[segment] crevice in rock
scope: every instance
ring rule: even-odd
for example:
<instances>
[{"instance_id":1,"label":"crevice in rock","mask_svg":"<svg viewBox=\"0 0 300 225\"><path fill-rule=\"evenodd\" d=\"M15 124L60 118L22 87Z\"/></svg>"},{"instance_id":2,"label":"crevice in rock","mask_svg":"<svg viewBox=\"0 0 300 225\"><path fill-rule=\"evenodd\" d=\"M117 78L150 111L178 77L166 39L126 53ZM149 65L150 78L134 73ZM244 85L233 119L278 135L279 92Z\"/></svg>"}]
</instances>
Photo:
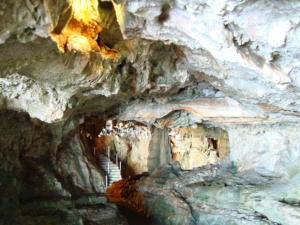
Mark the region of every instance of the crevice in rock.
<instances>
[{"instance_id":1,"label":"crevice in rock","mask_svg":"<svg viewBox=\"0 0 300 225\"><path fill-rule=\"evenodd\" d=\"M167 21L169 17L169 12L171 8L171 7L168 3L164 3L161 7L161 13L157 18L158 22L162 24L163 23Z\"/></svg>"},{"instance_id":2,"label":"crevice in rock","mask_svg":"<svg viewBox=\"0 0 300 225\"><path fill-rule=\"evenodd\" d=\"M296 199L290 199L287 198L279 200L279 202L289 205L295 207L300 207L300 200Z\"/></svg>"},{"instance_id":3,"label":"crevice in rock","mask_svg":"<svg viewBox=\"0 0 300 225\"><path fill-rule=\"evenodd\" d=\"M175 188L174 190L171 191L175 194L176 198L177 197L183 201L188 207L191 215L192 215L193 219L193 221L190 221L195 225L197 225L197 218L194 211L193 207L191 205L187 200L182 194L181 192L176 190Z\"/></svg>"}]
</instances>

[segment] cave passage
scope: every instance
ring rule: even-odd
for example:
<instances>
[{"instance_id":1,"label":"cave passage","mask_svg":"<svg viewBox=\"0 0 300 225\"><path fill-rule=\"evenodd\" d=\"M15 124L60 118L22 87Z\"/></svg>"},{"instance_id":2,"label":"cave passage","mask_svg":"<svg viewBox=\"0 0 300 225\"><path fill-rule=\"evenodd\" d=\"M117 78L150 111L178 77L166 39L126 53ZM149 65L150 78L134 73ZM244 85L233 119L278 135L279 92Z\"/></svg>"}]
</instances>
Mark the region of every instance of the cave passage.
<instances>
[{"instance_id":1,"label":"cave passage","mask_svg":"<svg viewBox=\"0 0 300 225\"><path fill-rule=\"evenodd\" d=\"M94 157L98 165L106 174L106 187L110 186L112 183L121 179L145 173L151 173L156 169L166 165L177 160L183 170L189 170L210 164L216 163L219 159L225 157L229 152L227 131L219 128L210 128L200 125L195 128L166 128L162 129L136 122L111 120L102 118L92 117L87 117L84 124L82 124L80 130L82 139L90 155Z\"/></svg>"},{"instance_id":2,"label":"cave passage","mask_svg":"<svg viewBox=\"0 0 300 225\"><path fill-rule=\"evenodd\" d=\"M80 130L81 138L87 152L94 160L99 168L105 173L105 180L106 196L109 202L117 204L121 212L123 212L130 224L154 224L151 220L151 214L144 195L140 191L139 183L147 177L159 172L176 162L180 171L188 171L216 163L222 158L229 154L228 135L226 131L220 128L210 127L200 124L196 127L190 128L159 128L132 121L120 121L92 116L85 118L85 122L81 125Z\"/></svg>"}]
</instances>

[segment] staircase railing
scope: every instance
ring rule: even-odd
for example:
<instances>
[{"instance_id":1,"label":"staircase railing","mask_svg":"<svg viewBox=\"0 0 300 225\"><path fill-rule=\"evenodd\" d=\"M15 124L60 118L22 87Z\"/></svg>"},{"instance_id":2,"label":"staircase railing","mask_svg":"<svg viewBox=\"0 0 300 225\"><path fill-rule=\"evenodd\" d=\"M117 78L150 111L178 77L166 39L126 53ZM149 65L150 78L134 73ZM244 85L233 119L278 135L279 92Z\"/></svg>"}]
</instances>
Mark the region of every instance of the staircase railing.
<instances>
[{"instance_id":1,"label":"staircase railing","mask_svg":"<svg viewBox=\"0 0 300 225\"><path fill-rule=\"evenodd\" d=\"M123 161L119 160L118 153L115 154L115 163L114 160L114 159L111 158L110 149L109 145L106 149L106 151L103 155L107 157L108 161L107 162L107 171L105 171L105 188L107 189L109 181L110 170L110 166L109 162L112 162L113 163L119 168L121 174L122 170L122 162ZM94 150L94 155L95 153L95 148Z\"/></svg>"}]
</instances>

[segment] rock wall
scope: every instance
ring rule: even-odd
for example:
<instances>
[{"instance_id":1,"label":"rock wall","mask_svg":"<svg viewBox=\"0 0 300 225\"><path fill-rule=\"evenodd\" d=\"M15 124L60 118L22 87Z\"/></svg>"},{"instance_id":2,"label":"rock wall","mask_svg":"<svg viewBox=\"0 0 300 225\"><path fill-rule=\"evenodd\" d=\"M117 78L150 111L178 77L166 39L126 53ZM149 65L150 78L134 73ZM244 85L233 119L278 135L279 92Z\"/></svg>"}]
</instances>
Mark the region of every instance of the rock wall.
<instances>
[{"instance_id":1,"label":"rock wall","mask_svg":"<svg viewBox=\"0 0 300 225\"><path fill-rule=\"evenodd\" d=\"M98 152L98 151L107 156L109 155L111 160L115 163L121 162L122 166L122 173L124 177L138 174L149 171L148 170L149 145L151 140L151 132L149 127L141 124L137 124L130 122L125 122L125 123L109 120L98 119L94 121L98 127L97 123L106 123L102 127L102 129L98 129L98 133L91 135L89 133L89 128L83 132L91 139L94 144L92 151Z\"/></svg>"},{"instance_id":2,"label":"rock wall","mask_svg":"<svg viewBox=\"0 0 300 225\"><path fill-rule=\"evenodd\" d=\"M149 176L142 177L135 185L135 190L130 194L125 194L127 188L123 187L119 195L124 196L121 202L128 202L138 194L140 203L143 203L141 207L150 218L160 224L297 224L299 220L297 216L299 212L299 159L300 161L298 142L292 141L299 139L297 131L299 128L293 124L263 126L235 126L227 130L230 144L230 153L224 158L213 164L195 168L189 172L181 169L182 165L177 162L156 170ZM118 187L113 185L109 193L115 195L114 190ZM118 202L115 198L113 202Z\"/></svg>"},{"instance_id":3,"label":"rock wall","mask_svg":"<svg viewBox=\"0 0 300 225\"><path fill-rule=\"evenodd\" d=\"M180 164L182 169L189 170L209 164L215 164L219 159L224 157L229 153L228 138L227 134L224 130L215 128L206 128L202 126L196 128L171 128L169 132L170 141L173 161L178 161Z\"/></svg>"},{"instance_id":4,"label":"rock wall","mask_svg":"<svg viewBox=\"0 0 300 225\"><path fill-rule=\"evenodd\" d=\"M152 137L149 148L149 156L148 158L149 172L151 172L155 169L165 165L171 162L172 160L171 147L169 141L169 137L167 129L162 129L154 127L152 131Z\"/></svg>"},{"instance_id":5,"label":"rock wall","mask_svg":"<svg viewBox=\"0 0 300 225\"><path fill-rule=\"evenodd\" d=\"M61 124L51 125L35 120L30 119L28 115L23 114L10 111L1 111L0 116L1 121L0 126L1 133L0 162L0 172L1 176L0 189L1 193L0 204L0 224L24 224L28 225L47 224L76 224L81 225L91 223L114 223L127 224L126 219L122 217L115 206L108 203L104 195L106 190L104 180L103 173L84 148L76 128L79 124L77 119Z\"/></svg>"},{"instance_id":6,"label":"rock wall","mask_svg":"<svg viewBox=\"0 0 300 225\"><path fill-rule=\"evenodd\" d=\"M145 126L137 125L133 123L120 123L116 125L118 131L108 138L111 138L111 142L110 145L114 147L115 151L118 155L123 164L123 169L128 169L127 176L130 175L140 174L148 171L148 159L150 151L149 146L151 139L151 133L149 127Z\"/></svg>"},{"instance_id":7,"label":"rock wall","mask_svg":"<svg viewBox=\"0 0 300 225\"><path fill-rule=\"evenodd\" d=\"M138 123L126 122L125 123L108 120L105 127L99 132L99 135L95 135L91 128L86 127L86 131L83 131L83 138L91 140L95 140L94 155L98 150L107 156L110 151L110 158L116 162L117 157L123 164L123 176L142 174L144 172L148 172L165 165L173 161L178 161L184 170L188 170L209 164L214 164L220 159L229 154L229 142L227 132L219 128L210 128L206 126L194 124L194 128L166 128L162 129L154 126L151 129ZM94 121L93 126L98 127L104 121L100 119Z\"/></svg>"},{"instance_id":8,"label":"rock wall","mask_svg":"<svg viewBox=\"0 0 300 225\"><path fill-rule=\"evenodd\" d=\"M92 116L125 124L133 124L127 132L116 132L113 138L108 137L107 143L117 150L122 160L139 173L154 170L150 175L132 178L135 182L134 190L143 201L143 208L151 218L159 224L299 224L299 123L300 114L299 67L299 27L300 3L296 0L285 1L217 0L121 0L77 1L34 0L18 1L3 0L0 4L0 210L0 224L76 224L127 223L115 206L106 202L103 173L98 167L93 155L95 132L81 133L85 117ZM95 16L92 22L86 22L82 15L75 17L79 9L74 6L79 3L93 3ZM182 136L189 135L183 141L166 135L167 131L178 133ZM69 37L57 46L55 35ZM148 135L131 135L143 129ZM131 195L125 192L122 202L129 200ZM213 127L215 131L203 131L203 127ZM172 162L169 153L173 154L178 163ZM173 145L172 152L168 146L169 140ZM95 131L102 131L102 123ZM87 4L80 5L89 11Z\"/></svg>"}]
</instances>

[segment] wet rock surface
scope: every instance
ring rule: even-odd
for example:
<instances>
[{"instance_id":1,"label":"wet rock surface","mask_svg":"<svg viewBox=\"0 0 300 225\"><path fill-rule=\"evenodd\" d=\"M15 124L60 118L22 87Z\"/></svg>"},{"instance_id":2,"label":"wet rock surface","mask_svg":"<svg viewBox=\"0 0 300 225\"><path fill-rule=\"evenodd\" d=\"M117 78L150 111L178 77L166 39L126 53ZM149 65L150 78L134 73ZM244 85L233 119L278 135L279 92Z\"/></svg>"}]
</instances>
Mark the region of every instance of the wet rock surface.
<instances>
[{"instance_id":1,"label":"wet rock surface","mask_svg":"<svg viewBox=\"0 0 300 225\"><path fill-rule=\"evenodd\" d=\"M296 224L298 220L296 216L299 212L299 208L295 207L291 207L293 203L284 201L289 195L295 196L298 187L291 188L287 187L299 181L299 176L294 177L288 181L283 181L273 177L265 177L257 175L247 176L246 173L239 172L233 167L224 162L215 166L211 165L189 171L191 172L182 171L179 164L172 164L161 169L155 170L151 175L143 177L132 185L132 181L125 182L124 186L119 189L117 182L110 188L108 198L120 204L125 204L135 207L137 201L139 203L139 207L150 219L158 224ZM129 187L135 190L128 191ZM115 198L121 195L121 199ZM294 205L297 200L293 199ZM120 191L117 195L116 189Z\"/></svg>"},{"instance_id":2,"label":"wet rock surface","mask_svg":"<svg viewBox=\"0 0 300 225\"><path fill-rule=\"evenodd\" d=\"M0 128L1 132L0 165L1 181L0 185L1 195L0 205L1 209L0 220L0 224L64 224L68 225L73 224L127 224L126 220L120 214L116 206L108 203L105 194L105 187L103 173L93 161L89 160L89 157L84 149L79 137L73 132L76 119L71 123L51 125L35 120L30 119L29 116L22 113L17 113L10 111L2 111L0 114L1 119Z\"/></svg>"},{"instance_id":3,"label":"wet rock surface","mask_svg":"<svg viewBox=\"0 0 300 225\"><path fill-rule=\"evenodd\" d=\"M292 225L299 224L300 181L299 177L300 167L299 123L300 113L299 25L300 1L202 0L183 1L179 0L96 0L82 2L78 0L19 0L15 1L5 0L0 3L0 224L51 224L55 225L134 224L134 219L123 215L131 213L107 201L105 194L105 174L98 165L93 154L94 140L105 125L100 124L90 136L80 130L87 121L83 117L93 116L104 121L115 121L114 139L106 142L118 153L122 161L140 174L147 171L151 173L129 178L114 184L110 190L108 197L113 202L142 213L153 224L275 224ZM95 15L91 24L81 15L74 17L80 10L74 6L79 3L93 3ZM169 135L172 130L182 134L183 141L172 140ZM204 128L222 130L218 135L213 135L200 131ZM64 28L73 23L77 17L77 25L67 29L67 39L63 40ZM199 159L199 151L216 156ZM199 138L188 139L189 135L196 137L200 132L204 134ZM56 43L55 35L62 39L62 44ZM171 140L176 148L172 151ZM128 128L119 125L131 124ZM175 152L177 163L173 162Z\"/></svg>"}]
</instances>

